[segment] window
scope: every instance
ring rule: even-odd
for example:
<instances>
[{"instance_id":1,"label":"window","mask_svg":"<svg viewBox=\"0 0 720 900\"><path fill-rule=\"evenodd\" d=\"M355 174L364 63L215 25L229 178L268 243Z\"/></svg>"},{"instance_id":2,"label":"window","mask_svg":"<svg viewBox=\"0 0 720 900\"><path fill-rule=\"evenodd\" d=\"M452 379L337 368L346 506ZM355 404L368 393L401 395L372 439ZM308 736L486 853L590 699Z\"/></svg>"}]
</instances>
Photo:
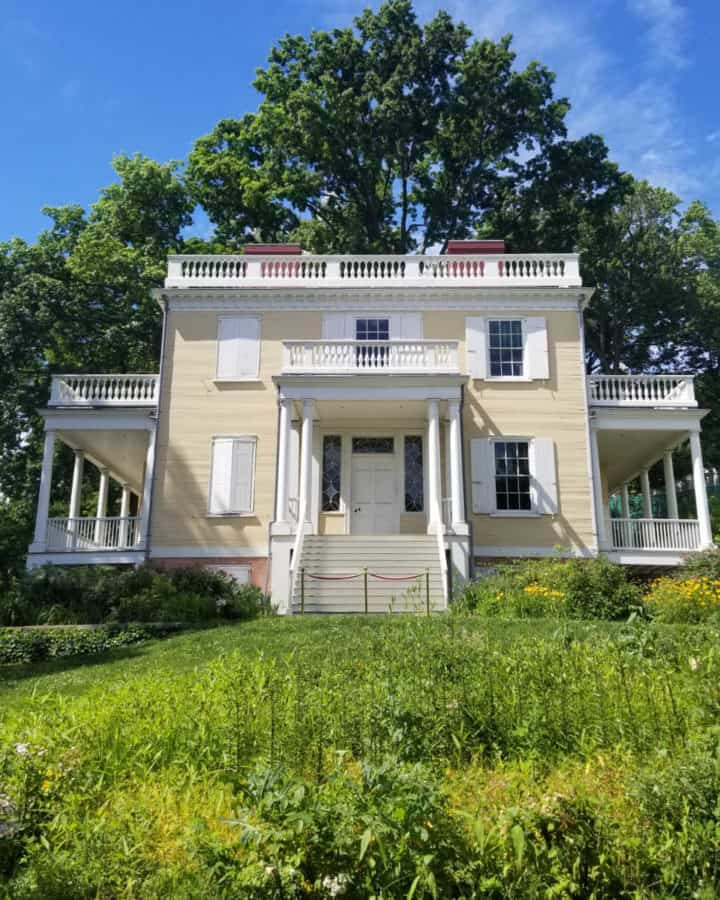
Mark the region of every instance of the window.
<instances>
[{"instance_id":1,"label":"window","mask_svg":"<svg viewBox=\"0 0 720 900\"><path fill-rule=\"evenodd\" d=\"M488 341L490 372L490 377L522 377L524 373L523 368L523 332L521 320L490 320L488 324Z\"/></svg>"},{"instance_id":2,"label":"window","mask_svg":"<svg viewBox=\"0 0 720 900\"><path fill-rule=\"evenodd\" d=\"M354 437L352 440L352 453L394 453L394 438L390 437Z\"/></svg>"},{"instance_id":3,"label":"window","mask_svg":"<svg viewBox=\"0 0 720 900\"><path fill-rule=\"evenodd\" d=\"M322 512L338 512L340 508L341 473L341 459L342 441L340 436L334 435L326 435L323 439L322 484Z\"/></svg>"},{"instance_id":4,"label":"window","mask_svg":"<svg viewBox=\"0 0 720 900\"><path fill-rule=\"evenodd\" d=\"M404 442L404 479L405 501L405 512L422 512L424 508L423 454L422 436L406 436Z\"/></svg>"},{"instance_id":5,"label":"window","mask_svg":"<svg viewBox=\"0 0 720 900\"><path fill-rule=\"evenodd\" d=\"M377 346L379 342L389 341L390 323L389 318L363 318L355 321L355 335L357 341L368 342L356 347L356 365L360 368L382 368L388 365L388 346Z\"/></svg>"},{"instance_id":6,"label":"window","mask_svg":"<svg viewBox=\"0 0 720 900\"><path fill-rule=\"evenodd\" d=\"M213 439L211 465L209 510L212 515L247 514L253 512L254 502L254 476L256 439L252 437L223 437Z\"/></svg>"},{"instance_id":7,"label":"window","mask_svg":"<svg viewBox=\"0 0 720 900\"><path fill-rule=\"evenodd\" d=\"M221 316L218 320L218 341L216 378L220 380L242 380L257 379L259 372L260 318L253 316Z\"/></svg>"},{"instance_id":8,"label":"window","mask_svg":"<svg viewBox=\"0 0 720 900\"><path fill-rule=\"evenodd\" d=\"M529 441L494 441L496 507L498 511L527 511L532 509L530 477Z\"/></svg>"}]
</instances>

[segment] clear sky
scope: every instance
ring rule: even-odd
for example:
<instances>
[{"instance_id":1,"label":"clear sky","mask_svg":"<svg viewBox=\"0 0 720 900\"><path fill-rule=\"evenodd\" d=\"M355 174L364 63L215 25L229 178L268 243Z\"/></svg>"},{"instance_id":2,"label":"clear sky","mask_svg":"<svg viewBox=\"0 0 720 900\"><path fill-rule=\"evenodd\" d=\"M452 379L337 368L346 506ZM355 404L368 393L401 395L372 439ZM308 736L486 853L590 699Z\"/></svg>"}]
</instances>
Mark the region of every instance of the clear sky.
<instances>
[{"instance_id":1,"label":"clear sky","mask_svg":"<svg viewBox=\"0 0 720 900\"><path fill-rule=\"evenodd\" d=\"M219 118L237 116L256 107L258 98L250 85L256 68L264 63L270 46L285 32L296 33L348 24L364 0L247 2L166 0L62 0L0 0L0 241L17 234L32 240L45 223L40 207L75 202L87 206L113 177L110 162L113 153L137 151L163 161L186 158L195 138L208 132ZM496 37L512 31L521 64L535 57L556 71L558 94L568 96L574 106L568 119L573 136L595 130L606 137L612 158L634 174L675 190L683 199L702 198L720 215L720 79L718 75L718 36L720 32L720 1L708 0L451 0L443 8L470 25L478 36ZM415 5L422 20L430 16L441 4L420 0ZM198 234L207 232L207 223L197 223Z\"/></svg>"}]
</instances>

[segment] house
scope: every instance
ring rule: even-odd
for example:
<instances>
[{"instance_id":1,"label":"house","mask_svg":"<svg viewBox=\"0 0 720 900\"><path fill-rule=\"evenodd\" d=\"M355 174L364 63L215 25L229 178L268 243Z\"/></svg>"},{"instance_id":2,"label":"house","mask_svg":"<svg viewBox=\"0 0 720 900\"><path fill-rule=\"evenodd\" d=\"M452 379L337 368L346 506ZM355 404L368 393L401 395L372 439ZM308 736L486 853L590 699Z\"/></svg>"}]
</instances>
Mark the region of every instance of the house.
<instances>
[{"instance_id":1,"label":"house","mask_svg":"<svg viewBox=\"0 0 720 900\"><path fill-rule=\"evenodd\" d=\"M270 590L280 610L386 609L390 598L446 605L452 585L497 558L603 554L626 564L676 565L689 553L712 545L699 433L705 411L697 408L691 375L585 375L582 313L593 291L581 283L577 254L506 254L502 241L454 241L441 256L313 256L296 245L248 246L244 255L171 256L164 288L156 292L165 316L160 374L56 375L44 417L46 434L35 534L28 565L98 563L217 566ZM61 440L76 452L68 517L49 518L54 444ZM687 440L691 446L696 518L678 518L671 450ZM652 518L648 467L663 459L669 518ZM80 517L83 465L100 468L97 516ZM644 518L629 518L628 485L638 478L644 500ZM107 515L109 479L122 483L120 515ZM623 516L610 519L609 497L621 495Z\"/></svg>"}]
</instances>

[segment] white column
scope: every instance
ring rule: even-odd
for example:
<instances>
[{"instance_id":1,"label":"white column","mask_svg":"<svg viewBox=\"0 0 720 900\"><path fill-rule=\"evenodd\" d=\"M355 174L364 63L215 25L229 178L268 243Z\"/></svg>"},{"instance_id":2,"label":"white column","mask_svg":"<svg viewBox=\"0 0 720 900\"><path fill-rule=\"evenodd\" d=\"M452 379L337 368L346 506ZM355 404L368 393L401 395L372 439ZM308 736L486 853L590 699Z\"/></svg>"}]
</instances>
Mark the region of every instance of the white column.
<instances>
[{"instance_id":1,"label":"white column","mask_svg":"<svg viewBox=\"0 0 720 900\"><path fill-rule=\"evenodd\" d=\"M690 447L697 519L699 524L700 543L703 548L712 546L712 534L701 445L699 431L691 431L690 436Z\"/></svg>"},{"instance_id":2,"label":"white column","mask_svg":"<svg viewBox=\"0 0 720 900\"><path fill-rule=\"evenodd\" d=\"M649 470L646 468L642 468L640 472L640 478L642 497L643 517L649 519L653 518L652 501L649 477Z\"/></svg>"},{"instance_id":3,"label":"white column","mask_svg":"<svg viewBox=\"0 0 720 900\"><path fill-rule=\"evenodd\" d=\"M84 465L84 452L80 450L74 450L74 462L69 510L69 518L74 519L80 517L82 494L82 484Z\"/></svg>"},{"instance_id":4,"label":"white column","mask_svg":"<svg viewBox=\"0 0 720 900\"><path fill-rule=\"evenodd\" d=\"M122 486L119 529L118 530L118 547L123 548L127 546L128 536L128 520L130 513L130 505L131 491L129 486L125 481Z\"/></svg>"},{"instance_id":5,"label":"white column","mask_svg":"<svg viewBox=\"0 0 720 900\"><path fill-rule=\"evenodd\" d=\"M593 482L593 494L594 498L597 530L598 543L599 549L606 549L609 545L608 533L602 489L602 483L599 458L599 452L597 435L597 431L592 427L590 431L591 447L591 455Z\"/></svg>"},{"instance_id":6,"label":"white column","mask_svg":"<svg viewBox=\"0 0 720 900\"><path fill-rule=\"evenodd\" d=\"M278 466L275 521L285 523L288 519L288 500L289 454L291 419L291 401L287 399L280 399L278 447Z\"/></svg>"},{"instance_id":7,"label":"white column","mask_svg":"<svg viewBox=\"0 0 720 900\"><path fill-rule=\"evenodd\" d=\"M298 522L308 522L310 514L310 506L312 466L313 423L315 411L315 405L313 400L304 400L302 407L302 424L300 458L299 512L298 513Z\"/></svg>"},{"instance_id":8,"label":"white column","mask_svg":"<svg viewBox=\"0 0 720 900\"><path fill-rule=\"evenodd\" d=\"M460 406L459 400L450 400L448 404L450 420L449 422L450 436L450 479L452 511L452 521L453 529L457 530L465 524L464 511L464 499L462 463Z\"/></svg>"},{"instance_id":9,"label":"white column","mask_svg":"<svg viewBox=\"0 0 720 900\"><path fill-rule=\"evenodd\" d=\"M442 526L440 488L441 484L440 473L440 446L439 423L439 401L431 398L427 403L428 427L428 497L429 529L432 533Z\"/></svg>"},{"instance_id":10,"label":"white column","mask_svg":"<svg viewBox=\"0 0 720 900\"><path fill-rule=\"evenodd\" d=\"M631 513L630 512L629 485L626 481L621 485L621 510L623 518L630 518Z\"/></svg>"},{"instance_id":11,"label":"white column","mask_svg":"<svg viewBox=\"0 0 720 900\"><path fill-rule=\"evenodd\" d=\"M108 468L100 468L100 477L97 508L96 514L97 518L94 531L94 543L101 546L105 543L106 537L106 527L107 523L103 520L107 517L107 508L110 476Z\"/></svg>"},{"instance_id":12,"label":"white column","mask_svg":"<svg viewBox=\"0 0 720 900\"><path fill-rule=\"evenodd\" d=\"M149 534L151 507L151 495L154 472L157 430L157 423L153 421L148 433L142 496L139 500L140 511L139 528L139 535L136 531L137 542L142 548L146 548Z\"/></svg>"},{"instance_id":13,"label":"white column","mask_svg":"<svg viewBox=\"0 0 720 900\"><path fill-rule=\"evenodd\" d=\"M33 543L29 552L45 552L47 548L47 534L50 498L51 493L53 460L54 456L55 434L54 430L45 430L44 448L37 505L35 530Z\"/></svg>"},{"instance_id":14,"label":"white column","mask_svg":"<svg viewBox=\"0 0 720 900\"><path fill-rule=\"evenodd\" d=\"M667 513L668 518L675 519L679 518L677 500L676 486L674 474L673 459L673 455L672 450L666 450L664 454L664 476L666 497Z\"/></svg>"}]
</instances>

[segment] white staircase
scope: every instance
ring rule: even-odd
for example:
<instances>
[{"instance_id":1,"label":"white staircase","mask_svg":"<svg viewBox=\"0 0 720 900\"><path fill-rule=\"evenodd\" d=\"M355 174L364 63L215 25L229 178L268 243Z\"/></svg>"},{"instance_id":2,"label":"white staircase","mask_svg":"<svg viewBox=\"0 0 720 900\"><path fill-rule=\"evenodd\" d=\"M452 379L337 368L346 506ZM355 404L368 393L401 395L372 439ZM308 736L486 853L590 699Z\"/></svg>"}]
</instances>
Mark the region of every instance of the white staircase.
<instances>
[{"instance_id":1,"label":"white staircase","mask_svg":"<svg viewBox=\"0 0 720 900\"><path fill-rule=\"evenodd\" d=\"M293 612L320 613L365 613L365 589L364 568L368 569L367 586L367 612L374 613L425 611L427 607L427 571L429 575L430 610L446 609L437 539L431 535L334 535L334 536L305 536L293 597ZM400 576L420 576L412 580L383 580L373 575L396 579ZM333 580L350 574L358 577ZM304 605L301 599L304 580Z\"/></svg>"}]
</instances>

